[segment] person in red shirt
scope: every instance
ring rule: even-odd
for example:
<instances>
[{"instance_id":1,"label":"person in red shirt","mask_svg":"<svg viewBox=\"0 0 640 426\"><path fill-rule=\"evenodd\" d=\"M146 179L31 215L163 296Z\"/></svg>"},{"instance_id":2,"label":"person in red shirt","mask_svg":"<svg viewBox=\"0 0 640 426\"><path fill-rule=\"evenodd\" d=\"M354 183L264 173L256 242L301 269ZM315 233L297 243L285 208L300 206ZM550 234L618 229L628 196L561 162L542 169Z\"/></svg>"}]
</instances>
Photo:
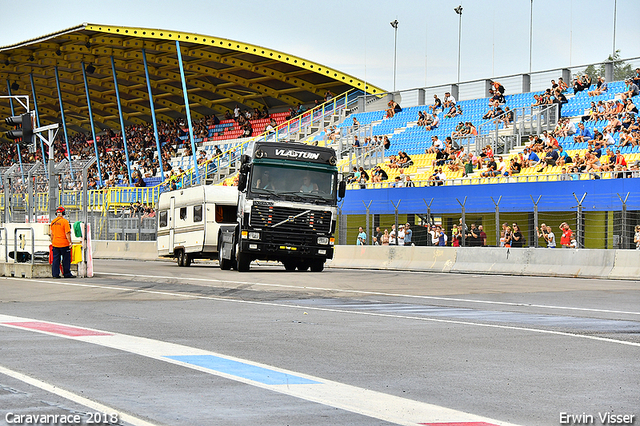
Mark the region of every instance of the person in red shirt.
<instances>
[{"instance_id":1,"label":"person in red shirt","mask_svg":"<svg viewBox=\"0 0 640 426\"><path fill-rule=\"evenodd\" d=\"M573 233L569 226L566 222L563 222L559 227L562 232L561 243L562 247L569 248L571 247L571 242Z\"/></svg>"}]
</instances>

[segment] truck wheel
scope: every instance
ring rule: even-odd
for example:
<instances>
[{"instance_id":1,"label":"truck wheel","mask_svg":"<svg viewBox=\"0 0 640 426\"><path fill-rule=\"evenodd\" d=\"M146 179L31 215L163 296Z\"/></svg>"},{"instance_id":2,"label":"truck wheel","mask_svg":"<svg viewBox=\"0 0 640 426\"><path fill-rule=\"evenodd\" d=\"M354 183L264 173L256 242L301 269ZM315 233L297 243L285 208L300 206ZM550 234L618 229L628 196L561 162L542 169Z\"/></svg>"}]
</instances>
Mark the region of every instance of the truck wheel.
<instances>
[{"instance_id":1,"label":"truck wheel","mask_svg":"<svg viewBox=\"0 0 640 426\"><path fill-rule=\"evenodd\" d=\"M307 271L309 268L309 263L302 261L304 262L300 262L297 266L298 271L302 271L300 272Z\"/></svg>"},{"instance_id":2,"label":"truck wheel","mask_svg":"<svg viewBox=\"0 0 640 426\"><path fill-rule=\"evenodd\" d=\"M246 253L236 253L237 263L236 271L241 272L248 272L250 269L250 264L251 260Z\"/></svg>"},{"instance_id":3,"label":"truck wheel","mask_svg":"<svg viewBox=\"0 0 640 426\"><path fill-rule=\"evenodd\" d=\"M295 271L297 265L295 263L290 261L285 261L287 262L283 262L283 264L285 268L285 270L291 272L291 271Z\"/></svg>"},{"instance_id":4,"label":"truck wheel","mask_svg":"<svg viewBox=\"0 0 640 426\"><path fill-rule=\"evenodd\" d=\"M184 259L185 255L184 250L179 250L176 256L178 266L183 267L184 265Z\"/></svg>"},{"instance_id":5,"label":"truck wheel","mask_svg":"<svg viewBox=\"0 0 640 426\"><path fill-rule=\"evenodd\" d=\"M223 247L221 239L219 239L218 244L218 259L221 270L230 270L232 267L232 261L227 259L223 259L222 256L222 249Z\"/></svg>"},{"instance_id":6,"label":"truck wheel","mask_svg":"<svg viewBox=\"0 0 640 426\"><path fill-rule=\"evenodd\" d=\"M185 253L184 256L184 265L185 267L189 267L191 265L192 261L192 256L188 254Z\"/></svg>"},{"instance_id":7,"label":"truck wheel","mask_svg":"<svg viewBox=\"0 0 640 426\"><path fill-rule=\"evenodd\" d=\"M310 268L312 272L322 272L324 268L324 262L320 260L319 260L311 263L311 267Z\"/></svg>"}]
</instances>

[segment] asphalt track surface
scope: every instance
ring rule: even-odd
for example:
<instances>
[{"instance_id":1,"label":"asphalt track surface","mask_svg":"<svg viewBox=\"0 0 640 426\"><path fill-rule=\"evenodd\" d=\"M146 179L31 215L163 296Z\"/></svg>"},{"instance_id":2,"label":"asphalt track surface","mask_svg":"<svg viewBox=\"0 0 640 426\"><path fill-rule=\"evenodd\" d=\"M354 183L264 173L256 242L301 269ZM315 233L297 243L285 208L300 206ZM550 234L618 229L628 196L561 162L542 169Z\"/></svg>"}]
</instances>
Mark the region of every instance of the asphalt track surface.
<instances>
[{"instance_id":1,"label":"asphalt track surface","mask_svg":"<svg viewBox=\"0 0 640 426\"><path fill-rule=\"evenodd\" d=\"M94 279L0 279L0 424L28 424L26 415L78 415L82 424L146 425L354 425L427 424L477 426L516 425L605 424L600 415L634 416L631 424L640 424L640 282L557 278L443 274L365 270L327 269L323 273L287 272L280 266L254 264L250 273L219 270L215 263L198 263L183 269L171 262L96 261Z\"/></svg>"}]
</instances>

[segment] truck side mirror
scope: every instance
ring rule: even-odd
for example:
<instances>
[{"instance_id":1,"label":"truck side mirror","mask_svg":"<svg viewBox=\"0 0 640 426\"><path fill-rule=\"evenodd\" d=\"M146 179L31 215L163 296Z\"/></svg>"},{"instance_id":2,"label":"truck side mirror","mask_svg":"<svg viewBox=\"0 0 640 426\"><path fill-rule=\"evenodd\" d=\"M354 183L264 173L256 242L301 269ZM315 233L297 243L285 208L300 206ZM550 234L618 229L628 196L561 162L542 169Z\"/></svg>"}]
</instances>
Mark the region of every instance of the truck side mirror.
<instances>
[{"instance_id":1,"label":"truck side mirror","mask_svg":"<svg viewBox=\"0 0 640 426\"><path fill-rule=\"evenodd\" d=\"M344 198L346 193L346 183L343 179L343 181L340 181L338 185L338 198Z\"/></svg>"},{"instance_id":2,"label":"truck side mirror","mask_svg":"<svg viewBox=\"0 0 640 426\"><path fill-rule=\"evenodd\" d=\"M241 164L244 164L242 165L249 163L251 161L251 157L245 154L241 156Z\"/></svg>"},{"instance_id":3,"label":"truck side mirror","mask_svg":"<svg viewBox=\"0 0 640 426\"><path fill-rule=\"evenodd\" d=\"M247 179L247 174L245 173L240 173L238 179L238 189L241 193L242 192L246 189Z\"/></svg>"}]
</instances>

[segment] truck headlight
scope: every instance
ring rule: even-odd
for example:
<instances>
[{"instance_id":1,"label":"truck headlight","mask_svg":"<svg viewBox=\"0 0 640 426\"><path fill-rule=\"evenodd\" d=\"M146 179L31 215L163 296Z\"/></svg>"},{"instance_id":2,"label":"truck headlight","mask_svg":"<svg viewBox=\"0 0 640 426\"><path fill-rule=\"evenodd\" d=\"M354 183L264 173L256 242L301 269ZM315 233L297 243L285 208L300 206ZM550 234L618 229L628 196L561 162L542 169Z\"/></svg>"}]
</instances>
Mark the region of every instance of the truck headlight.
<instances>
[{"instance_id":1,"label":"truck headlight","mask_svg":"<svg viewBox=\"0 0 640 426\"><path fill-rule=\"evenodd\" d=\"M329 243L329 238L327 237L318 237L317 240L317 244L320 245L328 245Z\"/></svg>"},{"instance_id":2,"label":"truck headlight","mask_svg":"<svg viewBox=\"0 0 640 426\"><path fill-rule=\"evenodd\" d=\"M248 239L253 240L260 240L260 232L253 231L248 233Z\"/></svg>"}]
</instances>

